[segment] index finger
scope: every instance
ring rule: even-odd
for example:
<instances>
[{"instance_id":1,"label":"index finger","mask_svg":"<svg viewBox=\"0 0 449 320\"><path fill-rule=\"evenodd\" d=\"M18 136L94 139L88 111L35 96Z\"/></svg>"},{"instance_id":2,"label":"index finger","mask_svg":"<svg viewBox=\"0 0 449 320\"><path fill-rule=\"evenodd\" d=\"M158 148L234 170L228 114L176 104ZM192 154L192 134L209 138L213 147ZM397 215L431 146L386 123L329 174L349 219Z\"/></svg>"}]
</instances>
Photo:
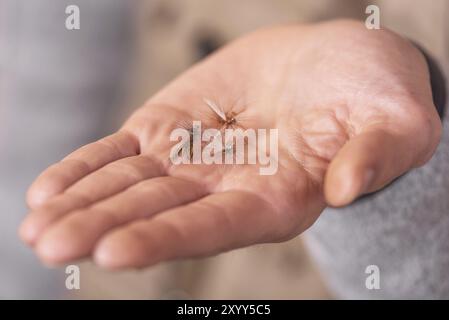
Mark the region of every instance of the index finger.
<instances>
[{"instance_id":1,"label":"index finger","mask_svg":"<svg viewBox=\"0 0 449 320\"><path fill-rule=\"evenodd\" d=\"M271 241L279 238L279 234L283 232L280 226L278 217L272 205L253 193L241 191L229 191L209 195L197 201L159 213L155 218L139 220L112 231L104 236L97 245L94 254L95 262L101 266L114 269L132 267L143 267L163 261L189 257L195 257L213 254L224 251L257 243Z\"/></svg>"}]
</instances>

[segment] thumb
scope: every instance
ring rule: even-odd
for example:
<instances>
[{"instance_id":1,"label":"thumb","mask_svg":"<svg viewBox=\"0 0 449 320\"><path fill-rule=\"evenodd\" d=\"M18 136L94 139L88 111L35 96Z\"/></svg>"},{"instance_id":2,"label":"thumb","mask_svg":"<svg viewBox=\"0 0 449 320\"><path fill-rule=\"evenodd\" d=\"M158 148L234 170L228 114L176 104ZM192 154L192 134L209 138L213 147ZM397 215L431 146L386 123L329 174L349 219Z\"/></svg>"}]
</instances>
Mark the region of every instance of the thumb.
<instances>
[{"instance_id":1,"label":"thumb","mask_svg":"<svg viewBox=\"0 0 449 320\"><path fill-rule=\"evenodd\" d=\"M376 128L365 131L350 139L340 150L330 164L325 177L324 192L327 203L333 206L343 206L349 204L362 194L369 193L380 189L396 178L412 168L422 165L428 161L434 150L439 139L434 143L430 143L424 136L412 138L410 134L405 135L398 133ZM425 149L423 153L423 144Z\"/></svg>"}]
</instances>

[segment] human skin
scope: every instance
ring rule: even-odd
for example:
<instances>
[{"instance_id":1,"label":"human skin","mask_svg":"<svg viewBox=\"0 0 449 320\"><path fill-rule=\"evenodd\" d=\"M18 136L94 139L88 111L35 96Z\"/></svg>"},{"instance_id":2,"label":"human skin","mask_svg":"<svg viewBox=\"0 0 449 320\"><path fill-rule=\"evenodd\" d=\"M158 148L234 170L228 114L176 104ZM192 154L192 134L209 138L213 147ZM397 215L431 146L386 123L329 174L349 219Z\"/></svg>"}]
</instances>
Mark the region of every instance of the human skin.
<instances>
[{"instance_id":1,"label":"human skin","mask_svg":"<svg viewBox=\"0 0 449 320\"><path fill-rule=\"evenodd\" d=\"M213 255L224 251L259 243L284 241L301 233L311 226L326 206L346 206L363 194L378 190L408 170L425 164L433 154L441 136L441 124L433 103L427 67L421 53L406 40L388 30L367 30L362 23L348 20L338 20L318 24L281 26L263 29L236 40L186 71L160 91L130 117L117 133L83 147L43 172L30 187L27 200L31 211L20 227L20 237L33 248L42 261L50 266L90 257L100 266L111 269L148 266L166 260ZM204 102L204 98L215 100L227 111L235 111L238 125L244 128L277 128L279 132L278 172L269 176L259 175L258 165L173 165L169 160L170 149L175 143L169 140L170 132L182 122L202 121L212 127L219 127L219 122Z\"/></svg>"}]
</instances>

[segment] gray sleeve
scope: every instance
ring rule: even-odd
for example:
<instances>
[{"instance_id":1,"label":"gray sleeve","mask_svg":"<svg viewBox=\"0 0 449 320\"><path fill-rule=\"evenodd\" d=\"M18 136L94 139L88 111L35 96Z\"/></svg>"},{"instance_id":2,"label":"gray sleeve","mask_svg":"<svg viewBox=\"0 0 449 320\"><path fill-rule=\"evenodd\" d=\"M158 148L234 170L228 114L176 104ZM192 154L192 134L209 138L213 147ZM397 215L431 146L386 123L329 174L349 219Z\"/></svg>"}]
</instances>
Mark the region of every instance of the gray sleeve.
<instances>
[{"instance_id":1,"label":"gray sleeve","mask_svg":"<svg viewBox=\"0 0 449 320\"><path fill-rule=\"evenodd\" d=\"M446 81L442 70L436 60L423 48L419 45L415 43L415 45L421 52L424 56L426 60L430 76L430 79L434 104L437 109L439 115L442 120L445 113L445 107L447 98L446 85Z\"/></svg>"}]
</instances>

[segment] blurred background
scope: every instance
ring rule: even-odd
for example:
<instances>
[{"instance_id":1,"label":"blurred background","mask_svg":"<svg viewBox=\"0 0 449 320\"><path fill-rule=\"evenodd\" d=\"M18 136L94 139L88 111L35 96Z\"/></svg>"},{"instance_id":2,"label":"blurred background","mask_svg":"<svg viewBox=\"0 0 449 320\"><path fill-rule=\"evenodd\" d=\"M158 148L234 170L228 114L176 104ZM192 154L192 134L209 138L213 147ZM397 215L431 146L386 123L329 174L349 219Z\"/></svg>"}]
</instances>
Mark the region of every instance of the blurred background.
<instances>
[{"instance_id":1,"label":"blurred background","mask_svg":"<svg viewBox=\"0 0 449 320\"><path fill-rule=\"evenodd\" d=\"M100 270L88 262L81 263L81 290L66 290L64 270L50 269L41 266L30 250L20 243L16 234L17 227L26 213L25 194L27 187L42 170L76 148L114 131L129 114L155 92L178 74L228 41L260 27L280 23L311 22L340 17L366 19L365 9L370 3L380 6L382 24L420 43L439 60L448 52L447 43L435 30L444 30L446 15L444 1L406 0L373 1L353 0L312 0L304 1L248 0L242 1L200 0L0 0L0 281L0 298L39 298L148 299L152 298L265 299L294 299L333 298L319 272L308 255L301 236L285 243L250 247L205 259L166 263L145 270L111 273ZM69 31L65 27L67 5L78 5L81 12L81 29Z\"/></svg>"}]
</instances>

